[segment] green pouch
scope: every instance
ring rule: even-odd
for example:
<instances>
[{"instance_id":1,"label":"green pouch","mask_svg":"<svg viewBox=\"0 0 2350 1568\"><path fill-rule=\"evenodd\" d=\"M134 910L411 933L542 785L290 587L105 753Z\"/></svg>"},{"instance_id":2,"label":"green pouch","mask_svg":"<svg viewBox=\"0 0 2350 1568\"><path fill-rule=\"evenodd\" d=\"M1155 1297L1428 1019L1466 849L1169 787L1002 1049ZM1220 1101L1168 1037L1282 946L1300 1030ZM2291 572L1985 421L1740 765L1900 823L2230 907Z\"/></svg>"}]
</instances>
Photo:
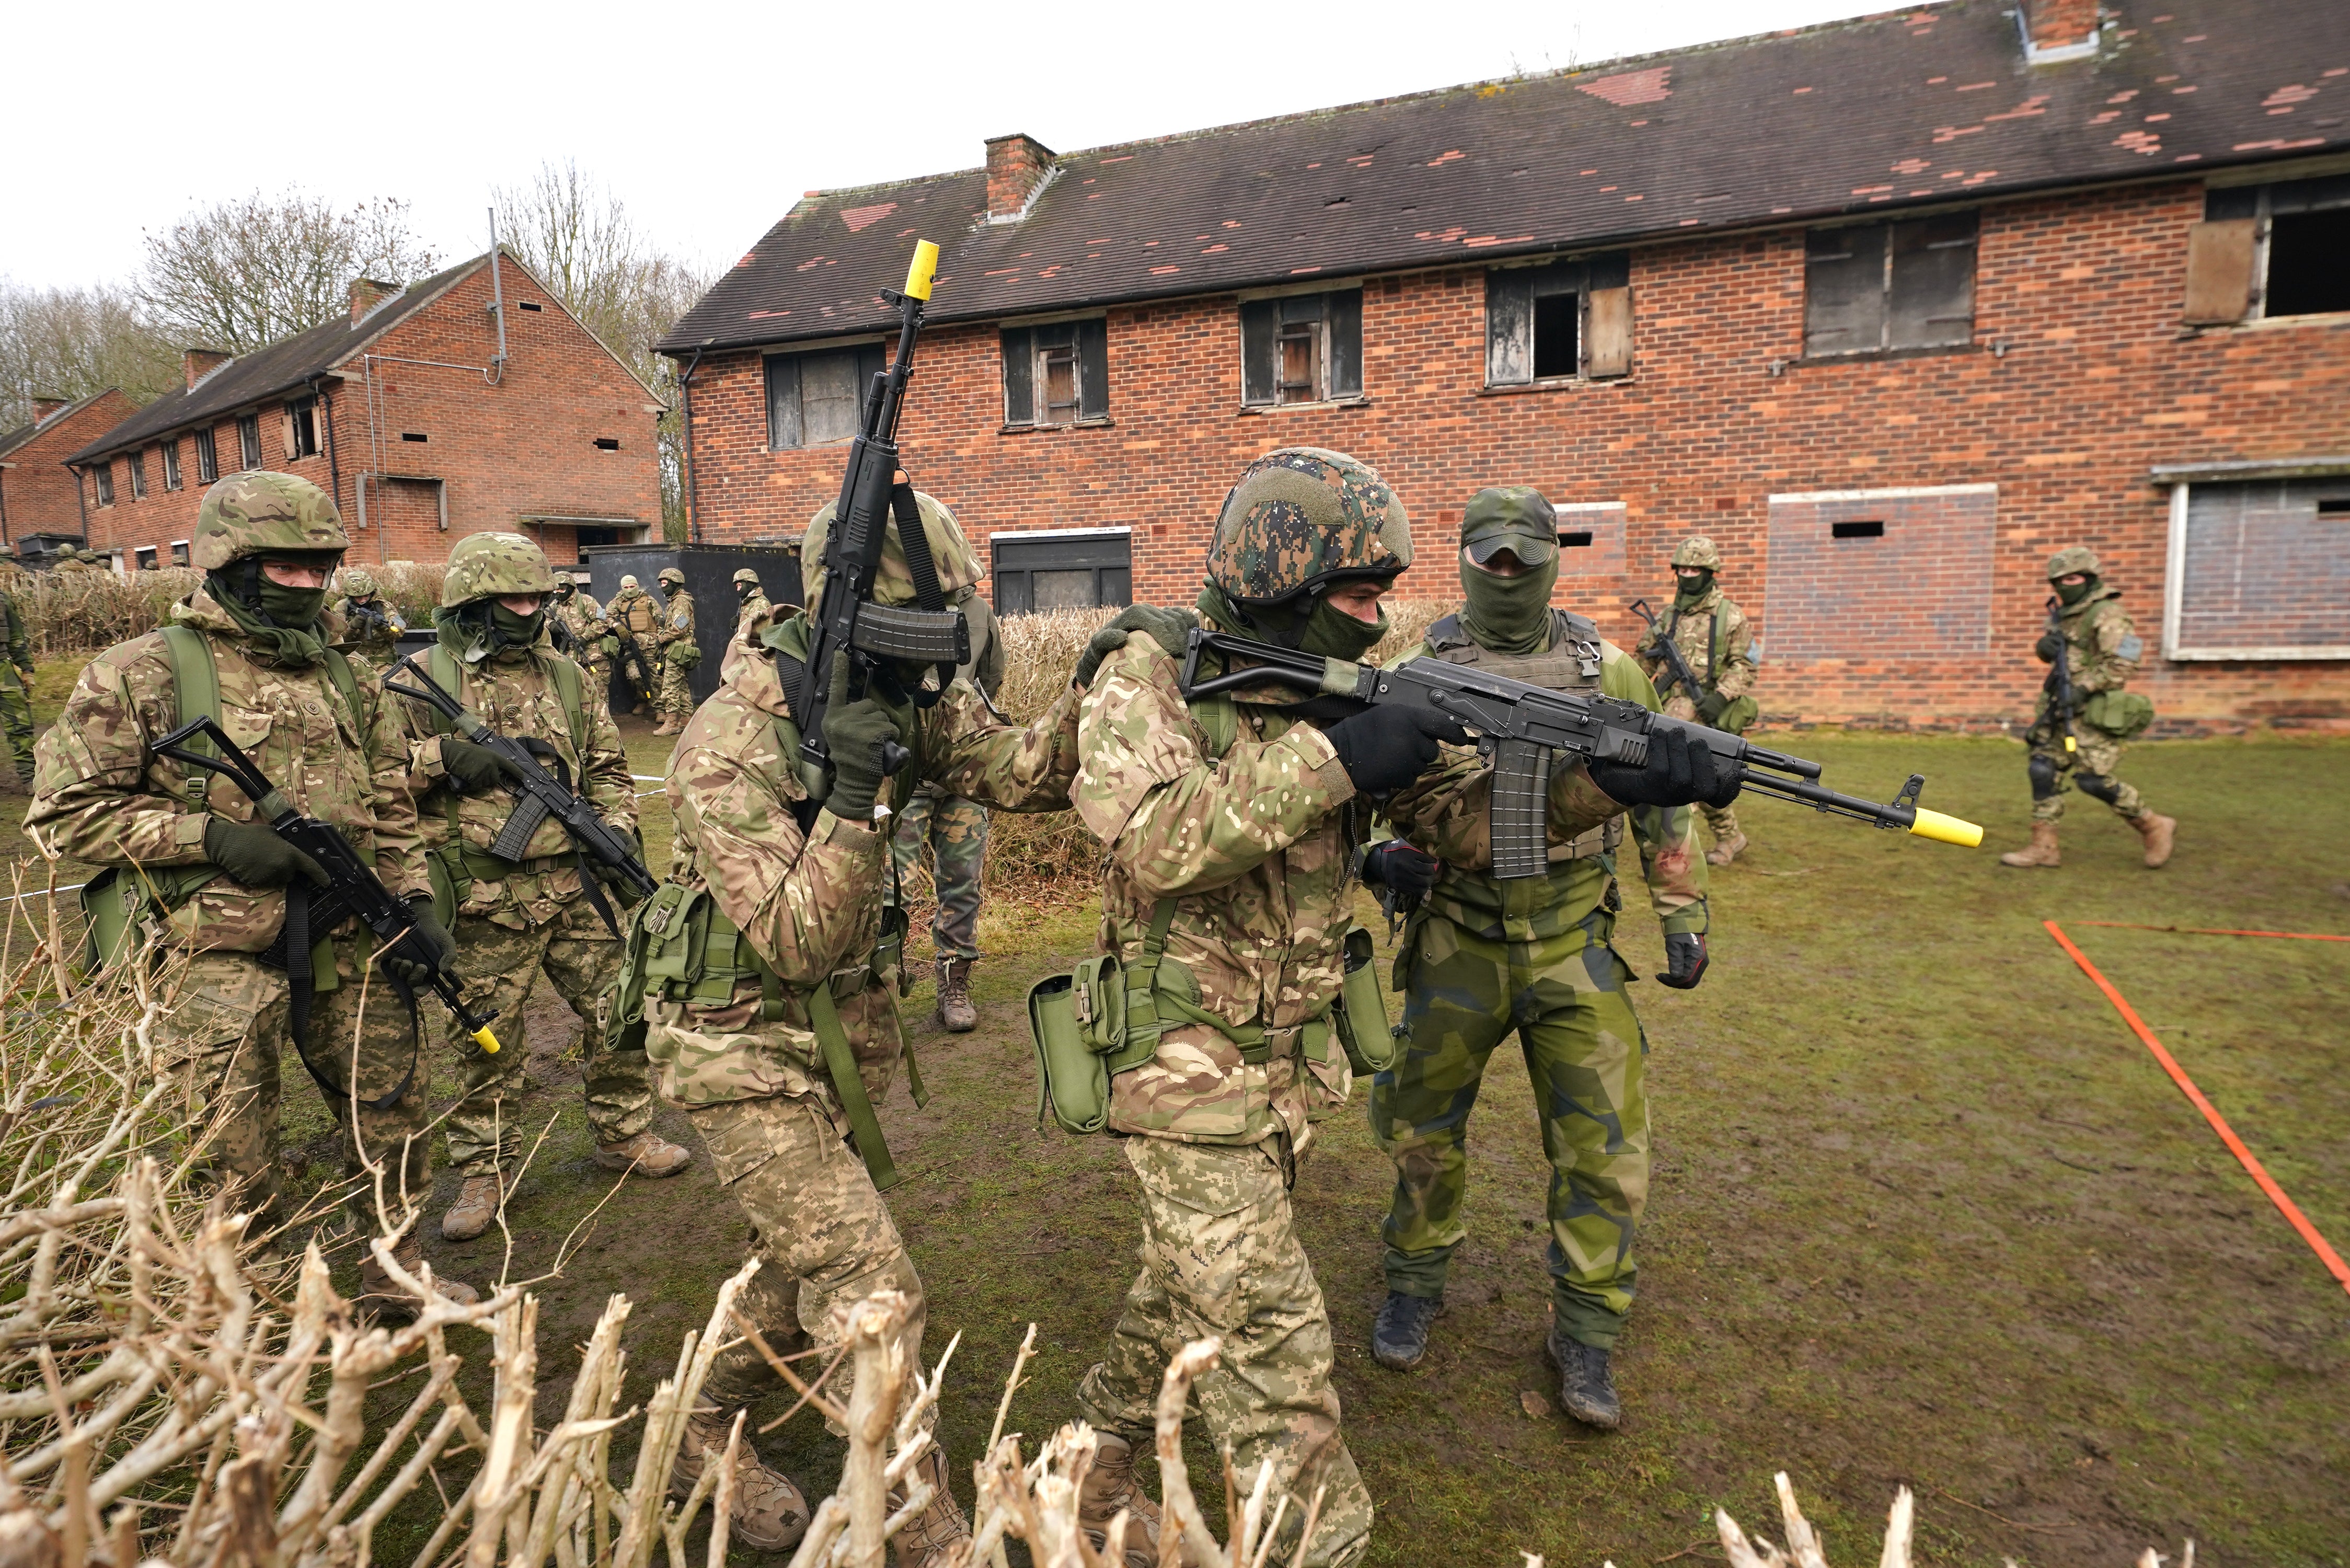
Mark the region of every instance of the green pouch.
<instances>
[{"instance_id":1,"label":"green pouch","mask_svg":"<svg viewBox=\"0 0 2350 1568\"><path fill-rule=\"evenodd\" d=\"M1100 955L1079 965L1070 977L1071 1004L1076 1024L1088 1050L1105 1056L1118 1051L1126 1042L1127 995L1123 971L1116 955Z\"/></svg>"},{"instance_id":2,"label":"green pouch","mask_svg":"<svg viewBox=\"0 0 2350 1568\"><path fill-rule=\"evenodd\" d=\"M2124 691L2103 691L2090 695L2081 711L2081 722L2117 741L2126 741L2144 732L2152 723L2156 711L2148 697Z\"/></svg>"},{"instance_id":3,"label":"green pouch","mask_svg":"<svg viewBox=\"0 0 2350 1568\"><path fill-rule=\"evenodd\" d=\"M698 645L691 640L681 640L671 644L664 653L666 662L681 670L689 671L699 666L702 657Z\"/></svg>"},{"instance_id":4,"label":"green pouch","mask_svg":"<svg viewBox=\"0 0 2350 1568\"><path fill-rule=\"evenodd\" d=\"M1161 899L1155 908L1140 961L1128 969L1113 955L1097 955L1068 973L1048 976L1030 989L1028 1006L1039 1074L1038 1126L1049 1112L1065 1130L1082 1135L1106 1127L1111 1077L1151 1059L1163 1029L1155 988L1174 910L1173 899Z\"/></svg>"},{"instance_id":5,"label":"green pouch","mask_svg":"<svg viewBox=\"0 0 2350 1568\"><path fill-rule=\"evenodd\" d=\"M1030 989L1028 1006L1039 1074L1038 1124L1041 1127L1048 1111L1065 1131L1080 1135L1100 1132L1106 1126L1110 1087L1107 1057L1093 1048L1076 1017L1075 976L1066 973L1047 976Z\"/></svg>"},{"instance_id":6,"label":"green pouch","mask_svg":"<svg viewBox=\"0 0 2350 1568\"><path fill-rule=\"evenodd\" d=\"M1759 718L1759 704L1752 695L1743 695L1731 701L1711 727L1733 734L1741 734Z\"/></svg>"},{"instance_id":7,"label":"green pouch","mask_svg":"<svg viewBox=\"0 0 2350 1568\"><path fill-rule=\"evenodd\" d=\"M1398 1046L1388 1018L1385 997L1374 962L1375 944L1369 929L1357 926L1350 929L1343 940L1344 971L1340 992L1333 1008L1333 1020L1352 1071L1357 1075L1373 1075L1394 1066Z\"/></svg>"},{"instance_id":8,"label":"green pouch","mask_svg":"<svg viewBox=\"0 0 2350 1568\"><path fill-rule=\"evenodd\" d=\"M90 878L79 891L79 903L85 920L84 974L91 974L119 961L130 945L135 929L137 886L134 879L121 876L119 867L108 867Z\"/></svg>"},{"instance_id":9,"label":"green pouch","mask_svg":"<svg viewBox=\"0 0 2350 1568\"><path fill-rule=\"evenodd\" d=\"M622 961L608 991L604 1006L606 1038L614 1050L643 1052L646 1043L644 1000L649 989L658 991L669 981L685 981L691 960L692 907L702 896L676 883L666 883L633 911L628 927Z\"/></svg>"}]
</instances>

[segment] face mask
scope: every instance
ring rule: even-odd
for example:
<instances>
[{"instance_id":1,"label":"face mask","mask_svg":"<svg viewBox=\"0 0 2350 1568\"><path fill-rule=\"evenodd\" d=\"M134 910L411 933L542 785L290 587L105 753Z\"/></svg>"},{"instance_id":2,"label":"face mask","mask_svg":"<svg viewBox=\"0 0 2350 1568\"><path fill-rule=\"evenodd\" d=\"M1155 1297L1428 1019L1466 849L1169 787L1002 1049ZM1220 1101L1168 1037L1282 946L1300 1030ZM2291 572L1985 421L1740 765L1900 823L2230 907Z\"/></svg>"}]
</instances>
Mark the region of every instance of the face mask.
<instances>
[{"instance_id":1,"label":"face mask","mask_svg":"<svg viewBox=\"0 0 2350 1568\"><path fill-rule=\"evenodd\" d=\"M1677 603L1686 607L1703 598L1712 585L1712 573L1709 570L1692 577L1676 574L1677 588Z\"/></svg>"},{"instance_id":2,"label":"face mask","mask_svg":"<svg viewBox=\"0 0 2350 1568\"><path fill-rule=\"evenodd\" d=\"M1529 654L1544 651L1550 644L1551 622L1549 601L1558 573L1556 553L1542 565L1507 577L1479 567L1464 557L1460 573L1467 601L1463 625L1479 646L1500 654Z\"/></svg>"},{"instance_id":3,"label":"face mask","mask_svg":"<svg viewBox=\"0 0 2350 1568\"><path fill-rule=\"evenodd\" d=\"M1355 661L1369 651L1387 633L1389 623L1382 606L1376 622L1365 623L1317 597L1305 624L1303 635L1295 645L1300 651L1347 661Z\"/></svg>"},{"instance_id":4,"label":"face mask","mask_svg":"<svg viewBox=\"0 0 2350 1568\"><path fill-rule=\"evenodd\" d=\"M297 630L308 628L319 617L327 597L327 589L290 587L272 581L265 574L257 585L257 595L262 611L280 628Z\"/></svg>"},{"instance_id":5,"label":"face mask","mask_svg":"<svg viewBox=\"0 0 2350 1568\"><path fill-rule=\"evenodd\" d=\"M501 639L509 644L526 646L536 642L544 621L544 608L525 616L517 615L494 600L491 605L491 623Z\"/></svg>"},{"instance_id":6,"label":"face mask","mask_svg":"<svg viewBox=\"0 0 2350 1568\"><path fill-rule=\"evenodd\" d=\"M2079 583L2068 585L2061 582L2053 585L2062 604L2068 607L2077 604L2096 586L2096 578L2088 576Z\"/></svg>"}]
</instances>

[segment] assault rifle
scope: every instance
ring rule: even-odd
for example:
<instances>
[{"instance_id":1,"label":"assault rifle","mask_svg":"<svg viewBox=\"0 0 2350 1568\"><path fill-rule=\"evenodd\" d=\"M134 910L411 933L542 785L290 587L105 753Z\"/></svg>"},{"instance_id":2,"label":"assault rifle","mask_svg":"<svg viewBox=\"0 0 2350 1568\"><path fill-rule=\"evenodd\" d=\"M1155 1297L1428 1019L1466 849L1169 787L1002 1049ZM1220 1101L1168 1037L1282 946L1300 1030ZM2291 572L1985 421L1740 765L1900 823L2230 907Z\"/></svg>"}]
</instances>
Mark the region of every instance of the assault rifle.
<instances>
[{"instance_id":1,"label":"assault rifle","mask_svg":"<svg viewBox=\"0 0 2350 1568\"><path fill-rule=\"evenodd\" d=\"M657 663L648 659L624 619L611 622L620 646L619 670L629 690L639 701L650 704L656 701L658 694Z\"/></svg>"},{"instance_id":2,"label":"assault rifle","mask_svg":"<svg viewBox=\"0 0 2350 1568\"><path fill-rule=\"evenodd\" d=\"M1654 733L1676 729L1703 742L1717 758L1748 769L1745 790L1942 842L1971 847L1981 843L1981 827L1917 805L1924 777L1914 774L1893 802L1882 805L1817 785L1822 764L1756 746L1728 732L1657 713L1636 702L1591 693L1555 691L1435 659L1418 659L1388 670L1324 658L1202 628L1192 629L1180 681L1187 701L1271 681L1364 709L1399 702L1425 709L1469 731L1493 766L1491 824L1493 874L1498 879L1533 877L1546 871L1547 788L1554 753L1584 762L1642 766ZM1204 677L1199 671L1203 653L1220 655L1226 672Z\"/></svg>"},{"instance_id":3,"label":"assault rifle","mask_svg":"<svg viewBox=\"0 0 2350 1568\"><path fill-rule=\"evenodd\" d=\"M292 1036L307 1067L330 1098L345 1097L350 1091L336 1086L307 1054L307 1030L313 992L312 942L356 915L376 937L379 957L399 952L431 968L430 986L485 1053L495 1054L501 1047L490 1026L497 1012L476 1015L463 1003L461 984L436 966L438 957L414 936L415 915L404 900L390 892L336 826L300 813L208 714L180 726L152 743L156 754L228 778L254 803L256 814L288 845L307 855L324 870L329 881L318 888L298 877L286 885L286 919L273 946L259 955L262 961L288 973ZM415 1017L416 996L408 982L388 969L383 973ZM409 1085L405 1078L400 1086L370 1106L380 1109L397 1101ZM198 741L210 742L212 753L194 748Z\"/></svg>"},{"instance_id":4,"label":"assault rifle","mask_svg":"<svg viewBox=\"0 0 2350 1568\"><path fill-rule=\"evenodd\" d=\"M605 824L591 804L573 787L567 764L552 745L536 738L516 739L499 734L436 682L411 656L402 659L383 678L384 690L429 707L450 721L461 737L497 755L516 798L516 805L489 846L489 854L504 860L522 860L539 826L552 815L577 846L582 859L582 885L591 903L616 938L623 935L598 885L599 877L609 877L639 898L652 896L660 885L638 858L628 836ZM421 688L396 683L394 677L405 674L421 682ZM555 769L550 774L542 758Z\"/></svg>"},{"instance_id":5,"label":"assault rifle","mask_svg":"<svg viewBox=\"0 0 2350 1568\"><path fill-rule=\"evenodd\" d=\"M2069 664L2069 644L2061 623L2061 598L2053 596L2046 600L2047 628L2043 639L2054 639L2054 653L2045 688L2052 699L2054 715L2058 721L2064 750L2070 754L2078 752L2074 724L2075 696Z\"/></svg>"},{"instance_id":6,"label":"assault rifle","mask_svg":"<svg viewBox=\"0 0 2350 1568\"><path fill-rule=\"evenodd\" d=\"M1629 607L1632 613L1645 622L1653 637L1655 649L1662 657L1667 666L1666 678L1655 685L1660 699L1678 682L1692 703L1701 701L1706 693L1676 640L1659 626L1659 618L1649 608L1645 599L1636 599Z\"/></svg>"},{"instance_id":7,"label":"assault rifle","mask_svg":"<svg viewBox=\"0 0 2350 1568\"><path fill-rule=\"evenodd\" d=\"M791 705L802 734L799 755L804 784L811 799L821 802L830 792L830 762L823 728L835 657L845 652L850 662L849 695L859 698L885 660L934 665L942 691L957 666L970 658L968 629L960 611L946 608L913 491L899 469L895 435L938 254L935 244L919 240L903 290L885 294L900 314L897 353L887 370L878 373L863 401L859 432L852 443L821 563L825 573L820 600L808 610L809 643L802 683ZM900 544L916 591L915 608L876 605L871 598L891 514L896 517ZM883 747L882 770L894 774L911 754L893 742ZM916 692L916 704L926 707L937 698Z\"/></svg>"},{"instance_id":8,"label":"assault rifle","mask_svg":"<svg viewBox=\"0 0 2350 1568\"><path fill-rule=\"evenodd\" d=\"M369 606L351 604L347 599L344 612L348 635L353 640L362 640L371 630L376 637L393 640L404 628L397 627L382 609Z\"/></svg>"}]
</instances>

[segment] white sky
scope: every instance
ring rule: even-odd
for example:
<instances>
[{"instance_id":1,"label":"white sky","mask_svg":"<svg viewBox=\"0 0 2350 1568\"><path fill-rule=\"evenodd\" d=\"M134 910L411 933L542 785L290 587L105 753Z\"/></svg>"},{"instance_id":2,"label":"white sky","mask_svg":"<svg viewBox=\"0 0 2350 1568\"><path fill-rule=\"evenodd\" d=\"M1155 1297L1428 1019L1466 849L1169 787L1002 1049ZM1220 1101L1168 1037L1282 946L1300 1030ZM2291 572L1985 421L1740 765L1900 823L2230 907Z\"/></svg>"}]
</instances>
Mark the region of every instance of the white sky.
<instances>
[{"instance_id":1,"label":"white sky","mask_svg":"<svg viewBox=\"0 0 2350 1568\"><path fill-rule=\"evenodd\" d=\"M485 208L494 186L524 184L544 160L577 159L669 251L717 266L738 257L803 192L978 165L984 137L1022 130L1057 150L1071 150L1884 10L1851 0L1491 0L1480 5L1307 0L1253 4L1018 5L855 0L761 5L721 0L375 5L300 4L205 9L131 0L105 7L29 4L10 26L11 194L0 229L0 275L34 286L127 277L140 262L140 235L198 205L294 183L341 203L380 195L406 199L421 232L452 258L485 249Z\"/></svg>"}]
</instances>

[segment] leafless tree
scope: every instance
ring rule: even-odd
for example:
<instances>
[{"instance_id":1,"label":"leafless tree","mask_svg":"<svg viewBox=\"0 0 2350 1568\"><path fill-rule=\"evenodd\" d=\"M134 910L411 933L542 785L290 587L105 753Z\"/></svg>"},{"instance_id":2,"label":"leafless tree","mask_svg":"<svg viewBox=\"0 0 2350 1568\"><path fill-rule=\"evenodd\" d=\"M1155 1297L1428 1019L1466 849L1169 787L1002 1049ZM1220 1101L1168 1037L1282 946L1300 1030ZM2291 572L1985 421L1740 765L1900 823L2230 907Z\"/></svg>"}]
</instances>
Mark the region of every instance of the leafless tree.
<instances>
[{"instance_id":1,"label":"leafless tree","mask_svg":"<svg viewBox=\"0 0 2350 1568\"><path fill-rule=\"evenodd\" d=\"M0 279L0 431L30 421L32 399L37 395L78 399L109 387L119 388L135 402L146 403L178 384L181 372L178 348L145 317L130 290L111 284L76 288L30 288Z\"/></svg>"},{"instance_id":2,"label":"leafless tree","mask_svg":"<svg viewBox=\"0 0 2350 1568\"><path fill-rule=\"evenodd\" d=\"M146 265L139 296L152 317L186 342L244 355L328 320L348 309L348 284L361 275L409 282L434 269L441 257L411 230L406 202L381 198L340 210L324 199L292 189L275 198L258 192L188 214L168 228L145 234Z\"/></svg>"}]
</instances>

